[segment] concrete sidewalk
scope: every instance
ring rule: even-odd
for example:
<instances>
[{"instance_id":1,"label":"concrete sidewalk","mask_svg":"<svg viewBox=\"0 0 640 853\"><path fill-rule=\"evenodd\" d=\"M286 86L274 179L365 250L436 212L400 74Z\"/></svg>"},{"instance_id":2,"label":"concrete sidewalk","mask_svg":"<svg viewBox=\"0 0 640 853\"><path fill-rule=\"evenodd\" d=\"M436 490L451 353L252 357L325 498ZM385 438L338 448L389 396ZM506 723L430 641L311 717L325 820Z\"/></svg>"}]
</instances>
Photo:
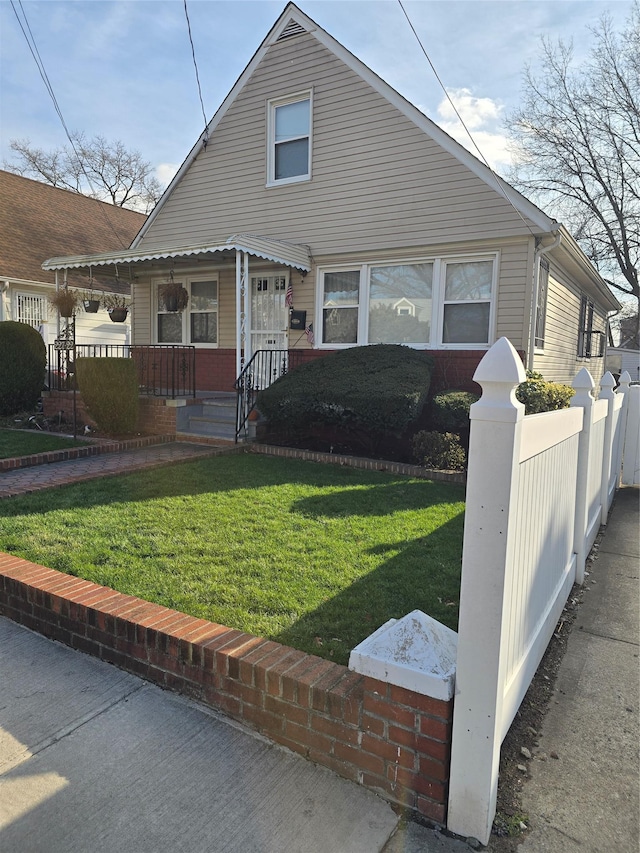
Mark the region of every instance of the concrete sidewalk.
<instances>
[{"instance_id":1,"label":"concrete sidewalk","mask_svg":"<svg viewBox=\"0 0 640 853\"><path fill-rule=\"evenodd\" d=\"M162 851L200 853L374 853L382 849L399 820L389 805L372 793L270 743L193 702L164 691L114 667L39 636L0 617L0 849L5 853L158 853Z\"/></svg>"},{"instance_id":2,"label":"concrete sidewalk","mask_svg":"<svg viewBox=\"0 0 640 853\"><path fill-rule=\"evenodd\" d=\"M608 526L586 582L586 589L559 672L553 699L543 723L539 749L530 764L531 779L523 787L523 809L530 817L531 831L518 850L525 853L637 853L639 848L640 772L639 678L640 609L639 488L623 488L618 492Z\"/></svg>"}]
</instances>

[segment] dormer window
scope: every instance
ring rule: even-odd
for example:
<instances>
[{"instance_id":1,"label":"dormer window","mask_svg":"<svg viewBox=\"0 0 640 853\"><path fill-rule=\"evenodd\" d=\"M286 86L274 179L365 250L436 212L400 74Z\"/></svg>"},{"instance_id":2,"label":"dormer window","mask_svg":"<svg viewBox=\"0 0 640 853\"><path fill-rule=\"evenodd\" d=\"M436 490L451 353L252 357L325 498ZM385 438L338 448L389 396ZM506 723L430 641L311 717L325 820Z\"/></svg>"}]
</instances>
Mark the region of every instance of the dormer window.
<instances>
[{"instance_id":1,"label":"dormer window","mask_svg":"<svg viewBox=\"0 0 640 853\"><path fill-rule=\"evenodd\" d=\"M311 107L312 101L310 91L269 102L268 123L269 146L268 151L268 173L267 186L309 180L311 175Z\"/></svg>"}]
</instances>

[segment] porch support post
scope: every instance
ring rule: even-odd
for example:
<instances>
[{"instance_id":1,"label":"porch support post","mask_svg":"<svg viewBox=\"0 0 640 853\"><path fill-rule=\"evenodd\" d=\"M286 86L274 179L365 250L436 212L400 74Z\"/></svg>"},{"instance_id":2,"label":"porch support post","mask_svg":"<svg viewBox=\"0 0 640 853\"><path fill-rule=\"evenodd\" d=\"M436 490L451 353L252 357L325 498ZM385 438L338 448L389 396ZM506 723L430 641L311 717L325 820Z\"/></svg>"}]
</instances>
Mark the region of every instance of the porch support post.
<instances>
[{"instance_id":1,"label":"porch support post","mask_svg":"<svg viewBox=\"0 0 640 853\"><path fill-rule=\"evenodd\" d=\"M249 351L250 343L247 338L247 300L249 273L249 254L236 249L236 371L238 377L252 355Z\"/></svg>"},{"instance_id":2,"label":"porch support post","mask_svg":"<svg viewBox=\"0 0 640 853\"><path fill-rule=\"evenodd\" d=\"M247 324L249 320L249 252L242 252L243 267L242 276L242 297L244 305L244 309L242 313L242 331L244 355L244 359L243 368L249 363L253 354L251 351L251 333L247 331Z\"/></svg>"},{"instance_id":3,"label":"porch support post","mask_svg":"<svg viewBox=\"0 0 640 853\"><path fill-rule=\"evenodd\" d=\"M236 377L238 377L242 371L242 301L241 297L242 279L241 252L236 248Z\"/></svg>"}]
</instances>

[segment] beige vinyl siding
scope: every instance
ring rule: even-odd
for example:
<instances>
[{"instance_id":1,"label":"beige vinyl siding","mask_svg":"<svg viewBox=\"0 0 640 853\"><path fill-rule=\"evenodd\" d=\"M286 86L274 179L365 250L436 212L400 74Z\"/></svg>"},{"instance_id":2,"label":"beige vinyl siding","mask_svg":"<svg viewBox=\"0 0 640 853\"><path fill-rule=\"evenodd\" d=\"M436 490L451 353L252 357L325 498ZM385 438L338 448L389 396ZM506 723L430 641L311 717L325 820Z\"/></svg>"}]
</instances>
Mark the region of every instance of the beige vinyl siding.
<instances>
[{"instance_id":1,"label":"beige vinyl siding","mask_svg":"<svg viewBox=\"0 0 640 853\"><path fill-rule=\"evenodd\" d=\"M273 45L213 132L206 150L201 151L141 241L140 249L223 240L235 232L256 233L310 244L314 255L432 245L448 241L479 239L527 233L524 224L503 197L475 176L309 34ZM266 132L267 100L313 89L312 180L266 188Z\"/></svg>"},{"instance_id":2,"label":"beige vinyl siding","mask_svg":"<svg viewBox=\"0 0 640 853\"><path fill-rule=\"evenodd\" d=\"M598 383L603 373L604 365L604 358L595 358L585 359L577 357L578 333L580 314L581 293L578 287L556 267L552 265L550 270L545 331L545 343L544 350L535 350L534 369L542 374L547 380L571 384L577 372L584 366L592 375L594 382ZM594 299L594 331L606 331L606 315Z\"/></svg>"},{"instance_id":3,"label":"beige vinyl siding","mask_svg":"<svg viewBox=\"0 0 640 853\"><path fill-rule=\"evenodd\" d=\"M504 243L501 251L498 284L497 318L495 338L507 337L515 348L526 353L528 349L529 323L529 308L531 300L534 241L530 240Z\"/></svg>"}]
</instances>

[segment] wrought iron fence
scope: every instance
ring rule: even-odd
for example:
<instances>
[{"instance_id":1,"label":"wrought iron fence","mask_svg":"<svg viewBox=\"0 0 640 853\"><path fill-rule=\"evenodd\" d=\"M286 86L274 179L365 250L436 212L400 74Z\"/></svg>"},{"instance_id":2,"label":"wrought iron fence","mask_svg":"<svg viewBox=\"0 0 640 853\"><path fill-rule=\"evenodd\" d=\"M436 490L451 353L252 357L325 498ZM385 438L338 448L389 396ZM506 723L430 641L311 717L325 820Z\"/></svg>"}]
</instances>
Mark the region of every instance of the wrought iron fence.
<instances>
[{"instance_id":1,"label":"wrought iron fence","mask_svg":"<svg viewBox=\"0 0 640 853\"><path fill-rule=\"evenodd\" d=\"M299 350L260 350L256 351L236 381L235 386L237 393L236 428L236 442L246 431L249 417L255 407L258 392L268 387L277 379L301 364L304 358Z\"/></svg>"},{"instance_id":2,"label":"wrought iron fence","mask_svg":"<svg viewBox=\"0 0 640 853\"><path fill-rule=\"evenodd\" d=\"M153 345L93 344L77 344L69 349L58 349L53 345L49 345L48 360L48 390L72 390L75 382L75 359L81 357L132 358L136 363L140 395L170 397L196 397L195 362L195 346Z\"/></svg>"}]
</instances>

